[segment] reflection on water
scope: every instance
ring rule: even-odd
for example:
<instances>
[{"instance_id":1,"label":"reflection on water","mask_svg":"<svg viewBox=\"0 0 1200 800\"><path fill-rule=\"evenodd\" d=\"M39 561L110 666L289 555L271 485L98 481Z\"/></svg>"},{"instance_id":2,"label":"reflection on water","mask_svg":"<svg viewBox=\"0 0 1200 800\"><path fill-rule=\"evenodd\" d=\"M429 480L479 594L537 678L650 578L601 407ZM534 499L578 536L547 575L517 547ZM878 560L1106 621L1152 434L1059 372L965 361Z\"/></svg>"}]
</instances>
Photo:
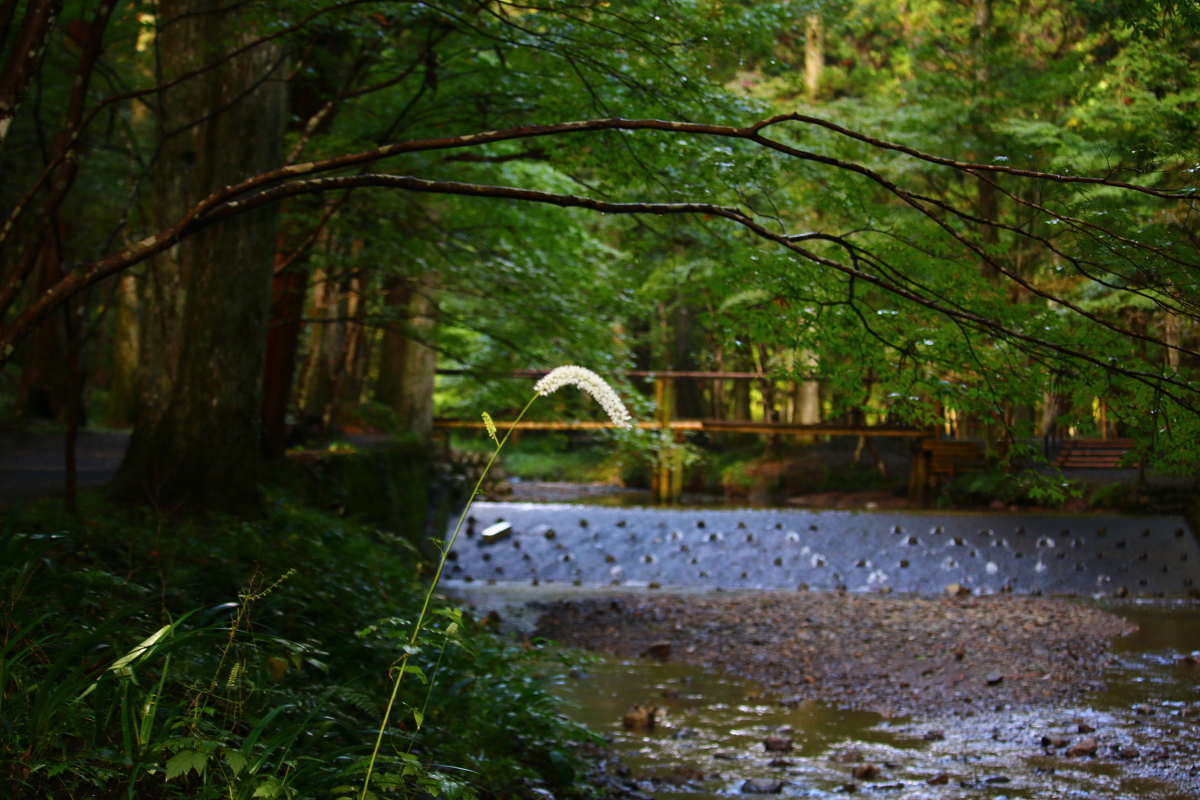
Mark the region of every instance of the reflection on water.
<instances>
[{"instance_id":1,"label":"reflection on water","mask_svg":"<svg viewBox=\"0 0 1200 800\"><path fill-rule=\"evenodd\" d=\"M742 794L747 780L758 779L760 789L782 780L781 796L831 797L857 791L902 798L1147 798L1171 800L1200 797L1200 666L1178 664L1178 656L1200 649L1200 606L1162 603L1112 607L1139 625L1141 630L1117 643L1109 670L1109 688L1084 707L1036 710L1000 708L977 714L909 721L811 703L786 708L751 682L678 663L662 663L646 659L597 661L567 680L561 688L569 715L609 738L629 770L628 787L651 797L699 800ZM666 713L653 731L625 730L622 718L634 703L659 705ZM1089 737L1098 741L1096 757L1066 758L1064 747L1044 749L1038 742L1046 735L1078 743ZM763 742L768 735L792 739L792 751L767 753Z\"/></svg>"},{"instance_id":2,"label":"reflection on water","mask_svg":"<svg viewBox=\"0 0 1200 800\"><path fill-rule=\"evenodd\" d=\"M1161 705L1168 711L1200 700L1200 665L1186 662L1185 657L1200 649L1200 607L1192 602L1159 601L1142 602L1111 609L1138 625L1140 630L1114 643L1114 659L1108 671L1108 689L1096 698L1097 706L1115 708L1130 708L1139 704Z\"/></svg>"},{"instance_id":3,"label":"reflection on water","mask_svg":"<svg viewBox=\"0 0 1200 800\"><path fill-rule=\"evenodd\" d=\"M756 684L687 665L646 660L622 661L611 659L587 666L584 674L569 681L561 693L573 705L568 714L609 738L636 780L655 797L715 797L737 792L748 778L786 779L792 787L836 789L847 782L846 770L819 757L839 742L854 740L861 751L864 742L891 750L899 740L878 714L841 710L810 701L788 709L762 696ZM621 719L634 703L660 706L659 721L653 731L625 730ZM768 736L792 739L793 751L766 754L762 741ZM681 776L703 774L703 778L684 781Z\"/></svg>"}]
</instances>

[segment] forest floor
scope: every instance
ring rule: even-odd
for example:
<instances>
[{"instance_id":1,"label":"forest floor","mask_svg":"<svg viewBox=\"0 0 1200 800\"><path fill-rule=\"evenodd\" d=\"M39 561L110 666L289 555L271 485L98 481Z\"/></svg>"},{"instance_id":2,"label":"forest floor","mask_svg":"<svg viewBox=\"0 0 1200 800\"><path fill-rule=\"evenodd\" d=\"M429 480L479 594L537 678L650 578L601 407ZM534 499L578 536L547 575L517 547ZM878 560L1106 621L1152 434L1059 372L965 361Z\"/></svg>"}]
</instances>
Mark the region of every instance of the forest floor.
<instances>
[{"instance_id":1,"label":"forest floor","mask_svg":"<svg viewBox=\"0 0 1200 800\"><path fill-rule=\"evenodd\" d=\"M546 606L536 633L566 645L604 652L624 658L649 655L731 672L768 686L787 703L820 700L888 716L945 714L964 715L996 709L1071 702L1099 687L1110 640L1133 631L1134 626L1114 614L1067 601L1019 596L940 598L869 596L831 592L769 592L748 594L671 595L571 600Z\"/></svg>"}]
</instances>

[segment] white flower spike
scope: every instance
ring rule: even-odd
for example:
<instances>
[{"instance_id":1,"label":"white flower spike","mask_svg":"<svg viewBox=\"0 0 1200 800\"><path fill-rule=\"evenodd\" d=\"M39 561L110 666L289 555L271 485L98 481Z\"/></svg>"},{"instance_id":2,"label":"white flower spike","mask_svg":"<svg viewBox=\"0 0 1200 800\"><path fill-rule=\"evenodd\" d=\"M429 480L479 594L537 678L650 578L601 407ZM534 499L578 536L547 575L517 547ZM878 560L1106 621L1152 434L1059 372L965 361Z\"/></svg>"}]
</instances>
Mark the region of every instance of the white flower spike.
<instances>
[{"instance_id":1,"label":"white flower spike","mask_svg":"<svg viewBox=\"0 0 1200 800\"><path fill-rule=\"evenodd\" d=\"M587 393L597 401L615 424L619 427L630 428L631 416L625 406L611 386L593 371L577 366L563 366L554 369L538 381L534 388L539 395L548 396L564 386L572 385Z\"/></svg>"}]
</instances>

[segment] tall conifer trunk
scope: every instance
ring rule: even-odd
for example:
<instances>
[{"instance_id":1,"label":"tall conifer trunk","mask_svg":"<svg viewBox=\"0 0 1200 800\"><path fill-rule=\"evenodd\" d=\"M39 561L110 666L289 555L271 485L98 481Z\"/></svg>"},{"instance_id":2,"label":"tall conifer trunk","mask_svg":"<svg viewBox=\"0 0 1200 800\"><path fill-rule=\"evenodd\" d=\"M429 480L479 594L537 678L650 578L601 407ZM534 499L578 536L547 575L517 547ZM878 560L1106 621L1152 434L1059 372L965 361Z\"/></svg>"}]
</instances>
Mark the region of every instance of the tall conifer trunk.
<instances>
[{"instance_id":1,"label":"tall conifer trunk","mask_svg":"<svg viewBox=\"0 0 1200 800\"><path fill-rule=\"evenodd\" d=\"M135 418L137 405L136 379L139 347L138 310L138 295L137 282L132 274L124 274L118 281L112 349L111 381L105 423L112 427L124 427L130 425Z\"/></svg>"},{"instance_id":2,"label":"tall conifer trunk","mask_svg":"<svg viewBox=\"0 0 1200 800\"><path fill-rule=\"evenodd\" d=\"M389 292L385 301L404 321L385 331L381 347L379 375L374 397L394 410L400 434L408 434L421 444L430 444L433 432L433 394L436 375L436 351L432 345L436 336L437 312L432 296L437 277L427 275L423 285L414 288L397 283Z\"/></svg>"},{"instance_id":3,"label":"tall conifer trunk","mask_svg":"<svg viewBox=\"0 0 1200 800\"><path fill-rule=\"evenodd\" d=\"M297 349L302 328L302 318L307 285L307 272L294 264L273 276L271 309L263 387L263 452L265 459L283 457L287 443L287 415L294 378Z\"/></svg>"},{"instance_id":4,"label":"tall conifer trunk","mask_svg":"<svg viewBox=\"0 0 1200 800\"><path fill-rule=\"evenodd\" d=\"M804 55L804 63L806 94L809 102L814 102L817 98L823 76L824 64L824 32L822 18L817 13L806 16L806 29Z\"/></svg>"},{"instance_id":5,"label":"tall conifer trunk","mask_svg":"<svg viewBox=\"0 0 1200 800\"><path fill-rule=\"evenodd\" d=\"M697 371L700 366L696 357L697 343L697 328L694 311L691 307L681 302L674 310L672 369L678 371ZM674 385L676 406L675 411L678 418L687 419L698 419L704 416L704 401L701 385L694 379L675 379Z\"/></svg>"},{"instance_id":6,"label":"tall conifer trunk","mask_svg":"<svg viewBox=\"0 0 1200 800\"><path fill-rule=\"evenodd\" d=\"M131 443L113 486L118 497L151 501L161 507L254 514L261 504L257 483L263 363L276 239L276 208L267 208L209 227L179 246L174 260L162 266L160 305L179 311L177 328L169 319L159 327L161 338L144 363L143 398ZM177 214L199 195L281 164L286 105L284 75L278 49L260 46L163 94L163 161L158 168L156 192L165 214ZM245 20L211 0L164 0L159 6L159 53L165 79L174 78L249 40L253 32ZM182 291L183 297L169 295L172 283Z\"/></svg>"},{"instance_id":7,"label":"tall conifer trunk","mask_svg":"<svg viewBox=\"0 0 1200 800\"><path fill-rule=\"evenodd\" d=\"M67 355L64 321L64 312L55 314L36 329L30 340L22 373L18 403L18 412L23 418L50 420L64 422L68 419L72 396L71 379L65 366ZM59 250L57 237L49 237L42 245L38 258L38 291L44 291L62 276L61 254Z\"/></svg>"}]
</instances>

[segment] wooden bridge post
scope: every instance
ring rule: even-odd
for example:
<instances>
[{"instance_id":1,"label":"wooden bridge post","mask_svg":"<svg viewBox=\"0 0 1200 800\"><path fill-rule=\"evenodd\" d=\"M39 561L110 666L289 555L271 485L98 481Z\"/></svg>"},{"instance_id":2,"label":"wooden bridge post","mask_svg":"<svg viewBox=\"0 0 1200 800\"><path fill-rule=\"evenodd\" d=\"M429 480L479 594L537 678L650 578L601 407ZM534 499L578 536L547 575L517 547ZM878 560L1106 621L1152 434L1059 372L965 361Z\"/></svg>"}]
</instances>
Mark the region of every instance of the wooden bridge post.
<instances>
[{"instance_id":1,"label":"wooden bridge post","mask_svg":"<svg viewBox=\"0 0 1200 800\"><path fill-rule=\"evenodd\" d=\"M926 506L928 489L930 453L925 446L925 439L920 437L913 437L911 444L911 457L908 493L909 499L922 507Z\"/></svg>"},{"instance_id":2,"label":"wooden bridge post","mask_svg":"<svg viewBox=\"0 0 1200 800\"><path fill-rule=\"evenodd\" d=\"M677 448L671 447L660 451L652 481L652 489L655 501L663 503L673 503L678 501L682 492L682 476L681 453ZM655 376L656 419L661 431L668 432L672 426L675 395L674 379L670 377ZM677 437L673 437L672 442L677 441Z\"/></svg>"}]
</instances>

